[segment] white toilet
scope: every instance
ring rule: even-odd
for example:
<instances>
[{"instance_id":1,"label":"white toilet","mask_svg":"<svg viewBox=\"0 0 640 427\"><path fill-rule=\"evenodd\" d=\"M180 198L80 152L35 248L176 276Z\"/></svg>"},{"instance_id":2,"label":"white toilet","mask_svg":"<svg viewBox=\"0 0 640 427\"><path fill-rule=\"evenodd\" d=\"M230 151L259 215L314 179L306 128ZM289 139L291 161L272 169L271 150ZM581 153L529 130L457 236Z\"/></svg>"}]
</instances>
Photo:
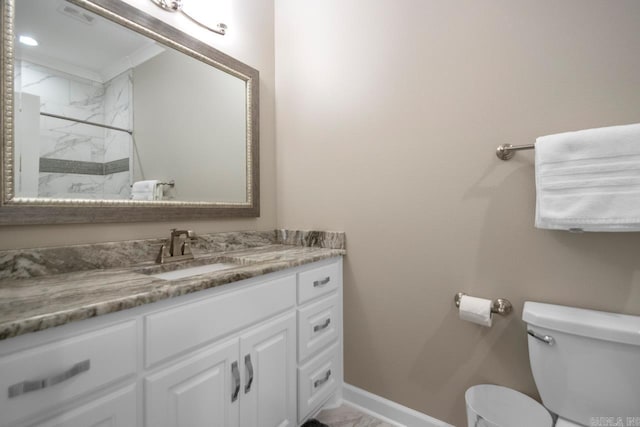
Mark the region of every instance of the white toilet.
<instances>
[{"instance_id":1,"label":"white toilet","mask_svg":"<svg viewBox=\"0 0 640 427\"><path fill-rule=\"evenodd\" d=\"M534 379L544 406L558 417L555 427L580 427L598 425L640 425L640 317L533 302L525 302L522 319L527 323L529 357ZM531 415L537 415L542 408L529 405L520 405L515 402L524 397L511 389L514 406L520 406L521 415L509 421L491 419L495 409L488 408L493 404L485 401L483 410L469 400L481 392L480 385L469 389L467 393L469 425L509 427L517 427ZM503 394L498 405L507 405L510 397ZM476 399L479 405L482 399Z\"/></svg>"}]
</instances>

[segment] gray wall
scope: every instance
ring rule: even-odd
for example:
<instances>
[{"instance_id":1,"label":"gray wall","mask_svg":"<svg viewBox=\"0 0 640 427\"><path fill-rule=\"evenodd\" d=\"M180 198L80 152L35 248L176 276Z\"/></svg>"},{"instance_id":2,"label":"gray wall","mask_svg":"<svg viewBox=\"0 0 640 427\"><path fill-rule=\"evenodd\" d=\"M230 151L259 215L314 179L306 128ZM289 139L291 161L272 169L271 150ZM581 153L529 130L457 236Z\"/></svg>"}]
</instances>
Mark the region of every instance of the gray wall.
<instances>
[{"instance_id":1,"label":"gray wall","mask_svg":"<svg viewBox=\"0 0 640 427\"><path fill-rule=\"evenodd\" d=\"M134 162L135 180L150 179L175 180L175 187L171 190L176 200L187 201L242 202L247 201L246 188L246 85L244 81L171 49L166 51L136 67L133 73L135 142L137 149Z\"/></svg>"},{"instance_id":2,"label":"gray wall","mask_svg":"<svg viewBox=\"0 0 640 427\"><path fill-rule=\"evenodd\" d=\"M509 162L498 161L493 152L500 143L529 144L539 135L579 129L637 122L640 116L640 2L632 0L490 0L375 0L307 2L280 0L276 3L278 218L279 226L346 230L348 254L345 260L345 376L350 383L459 426L465 425L464 391L471 385L496 382L536 396L529 366L524 326L520 319L524 300L543 301L640 315L640 234L572 234L534 229L534 152L522 152ZM487 329L458 320L452 297L460 291L487 298L506 297L515 304L515 312Z\"/></svg>"}]
</instances>

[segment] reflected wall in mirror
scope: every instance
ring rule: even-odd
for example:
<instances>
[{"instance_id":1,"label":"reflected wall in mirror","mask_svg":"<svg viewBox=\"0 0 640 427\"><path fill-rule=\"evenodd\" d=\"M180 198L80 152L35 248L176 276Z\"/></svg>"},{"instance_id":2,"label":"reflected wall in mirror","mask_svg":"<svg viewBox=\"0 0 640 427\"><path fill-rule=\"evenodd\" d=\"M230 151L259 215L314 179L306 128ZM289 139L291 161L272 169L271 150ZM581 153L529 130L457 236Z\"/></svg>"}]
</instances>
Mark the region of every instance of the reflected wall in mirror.
<instances>
[{"instance_id":1,"label":"reflected wall in mirror","mask_svg":"<svg viewBox=\"0 0 640 427\"><path fill-rule=\"evenodd\" d=\"M8 24L11 31L3 32L2 70L3 96L3 117L3 192L0 222L77 222L164 219L171 211L172 217L197 218L220 216L259 216L257 71L120 1L105 0L2 0L2 24ZM137 209L132 219L121 216ZM17 209L29 215L16 218ZM120 214L108 213L118 206Z\"/></svg>"}]
</instances>

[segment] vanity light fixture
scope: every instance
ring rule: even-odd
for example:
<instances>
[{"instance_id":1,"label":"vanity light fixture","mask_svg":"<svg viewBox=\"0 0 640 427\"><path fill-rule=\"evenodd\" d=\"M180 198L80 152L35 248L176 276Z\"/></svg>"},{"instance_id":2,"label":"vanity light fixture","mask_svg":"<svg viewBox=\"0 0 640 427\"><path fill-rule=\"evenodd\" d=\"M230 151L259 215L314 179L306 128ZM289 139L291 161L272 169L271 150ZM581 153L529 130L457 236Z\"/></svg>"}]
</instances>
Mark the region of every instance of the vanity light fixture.
<instances>
[{"instance_id":1,"label":"vanity light fixture","mask_svg":"<svg viewBox=\"0 0 640 427\"><path fill-rule=\"evenodd\" d=\"M34 46L32 47L38 46L38 43L36 39L32 37L25 35L20 35L18 39L20 43L21 43L28 46Z\"/></svg>"},{"instance_id":2,"label":"vanity light fixture","mask_svg":"<svg viewBox=\"0 0 640 427\"><path fill-rule=\"evenodd\" d=\"M191 15L184 10L183 5L183 0L150 0L155 4L165 10L172 12L181 12L188 18L195 23L213 32L221 35L225 35L227 27L227 25L223 23L218 23L215 29L200 22Z\"/></svg>"}]
</instances>

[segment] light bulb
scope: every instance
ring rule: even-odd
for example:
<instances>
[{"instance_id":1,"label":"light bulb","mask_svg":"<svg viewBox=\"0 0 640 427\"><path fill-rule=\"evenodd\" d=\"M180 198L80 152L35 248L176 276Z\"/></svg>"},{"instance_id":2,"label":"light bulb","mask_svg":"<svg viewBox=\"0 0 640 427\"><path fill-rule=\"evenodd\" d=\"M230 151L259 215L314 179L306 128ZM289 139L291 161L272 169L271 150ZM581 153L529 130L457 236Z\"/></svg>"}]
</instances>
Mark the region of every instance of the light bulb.
<instances>
[{"instance_id":1,"label":"light bulb","mask_svg":"<svg viewBox=\"0 0 640 427\"><path fill-rule=\"evenodd\" d=\"M24 35L20 35L19 38L19 42L28 46L38 46L38 44L37 40L32 37Z\"/></svg>"}]
</instances>

